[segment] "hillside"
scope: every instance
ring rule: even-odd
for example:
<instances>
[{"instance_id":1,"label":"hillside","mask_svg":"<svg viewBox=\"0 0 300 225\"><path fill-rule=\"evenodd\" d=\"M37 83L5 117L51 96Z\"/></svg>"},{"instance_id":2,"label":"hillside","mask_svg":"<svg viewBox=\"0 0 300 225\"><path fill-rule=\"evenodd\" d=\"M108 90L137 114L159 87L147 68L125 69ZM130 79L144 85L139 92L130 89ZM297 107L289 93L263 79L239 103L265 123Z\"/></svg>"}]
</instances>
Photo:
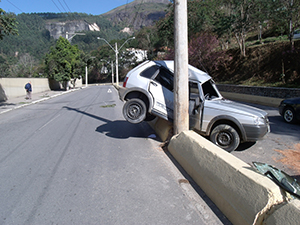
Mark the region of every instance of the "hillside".
<instances>
[{"instance_id":1,"label":"hillside","mask_svg":"<svg viewBox=\"0 0 300 225\"><path fill-rule=\"evenodd\" d=\"M247 48L247 57L242 57L239 49L232 49L227 51L227 59L222 67L216 71L212 71L212 75L215 81L221 83L261 86L288 87L300 88L300 74L298 73L300 70L300 64L298 59L300 58L300 41L295 41L293 51L291 48L289 41L279 41L252 46Z\"/></svg>"},{"instance_id":2,"label":"hillside","mask_svg":"<svg viewBox=\"0 0 300 225\"><path fill-rule=\"evenodd\" d=\"M102 15L109 20L115 25L119 25L125 27L131 28L132 31L137 30L145 26L153 25L154 21L156 21L165 16L167 7L170 2L167 0L136 0L132 2L114 9Z\"/></svg>"},{"instance_id":3,"label":"hillside","mask_svg":"<svg viewBox=\"0 0 300 225\"><path fill-rule=\"evenodd\" d=\"M105 14L96 16L82 13L37 13L27 14L23 13L16 16L18 23L19 36L9 36L0 41L0 46L1 54L10 57L17 55L28 54L39 59L43 57L53 43L59 36L70 37L77 32L83 32L87 34L81 37L77 36L71 41L86 52L96 49L99 45L99 41L96 40L99 35L107 40L118 39L122 39L127 37L134 31L138 30L144 26L152 25L156 21L165 15L165 11L169 2L168 0L136 0L128 4L116 8Z\"/></svg>"}]
</instances>

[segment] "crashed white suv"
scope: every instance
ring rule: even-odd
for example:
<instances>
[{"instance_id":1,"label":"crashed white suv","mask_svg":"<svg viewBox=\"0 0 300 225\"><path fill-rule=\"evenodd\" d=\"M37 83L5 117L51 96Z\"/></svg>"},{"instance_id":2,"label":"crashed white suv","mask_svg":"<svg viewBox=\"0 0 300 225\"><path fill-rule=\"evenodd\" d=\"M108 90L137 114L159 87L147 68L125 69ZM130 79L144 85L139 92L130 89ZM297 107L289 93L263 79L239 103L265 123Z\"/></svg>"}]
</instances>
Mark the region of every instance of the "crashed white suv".
<instances>
[{"instance_id":1,"label":"crashed white suv","mask_svg":"<svg viewBox=\"0 0 300 225\"><path fill-rule=\"evenodd\" d=\"M189 64L189 122L190 128L204 136L208 136L212 142L229 152L235 150L241 142L255 142L269 132L269 124L266 112L262 110L224 99L219 92L215 84L209 75ZM123 87L120 87L119 92L120 99L125 102L123 109L123 115L126 120L132 123L137 123L155 118L156 116L172 121L173 117L173 83L174 61L146 61L129 72L124 80Z\"/></svg>"}]
</instances>

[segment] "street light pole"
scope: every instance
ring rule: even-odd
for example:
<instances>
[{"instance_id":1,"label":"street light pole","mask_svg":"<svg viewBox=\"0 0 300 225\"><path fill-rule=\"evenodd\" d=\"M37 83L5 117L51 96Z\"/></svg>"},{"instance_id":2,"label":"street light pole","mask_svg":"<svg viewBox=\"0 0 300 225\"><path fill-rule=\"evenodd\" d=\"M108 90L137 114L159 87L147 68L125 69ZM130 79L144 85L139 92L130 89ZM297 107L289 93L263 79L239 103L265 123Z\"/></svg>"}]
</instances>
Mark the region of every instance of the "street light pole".
<instances>
[{"instance_id":1,"label":"street light pole","mask_svg":"<svg viewBox=\"0 0 300 225\"><path fill-rule=\"evenodd\" d=\"M89 86L88 85L88 71L87 64L88 60L87 58L85 69L85 87ZM90 57L90 59L96 58L94 57Z\"/></svg>"},{"instance_id":2,"label":"street light pole","mask_svg":"<svg viewBox=\"0 0 300 225\"><path fill-rule=\"evenodd\" d=\"M119 82L118 69L118 52L117 41L115 44L115 50L116 64L116 85L119 86Z\"/></svg>"},{"instance_id":3,"label":"street light pole","mask_svg":"<svg viewBox=\"0 0 300 225\"><path fill-rule=\"evenodd\" d=\"M111 61L111 65L112 73L112 84L114 84L114 76L113 65L113 61Z\"/></svg>"},{"instance_id":4,"label":"street light pole","mask_svg":"<svg viewBox=\"0 0 300 225\"><path fill-rule=\"evenodd\" d=\"M89 86L88 85L88 72L87 65L86 63L85 70L85 87Z\"/></svg>"},{"instance_id":5,"label":"street light pole","mask_svg":"<svg viewBox=\"0 0 300 225\"><path fill-rule=\"evenodd\" d=\"M66 33L66 38L70 43L72 39L72 38L76 36L77 35L87 35L84 33L75 33L71 35L73 36L69 37L69 33L67 31Z\"/></svg>"},{"instance_id":6,"label":"street light pole","mask_svg":"<svg viewBox=\"0 0 300 225\"><path fill-rule=\"evenodd\" d=\"M111 73L112 77L112 84L114 84L114 72L113 65L114 67L113 61L110 62L106 60L103 59L99 61L104 61L109 64L111 64L111 69L112 73L111 71L112 75Z\"/></svg>"},{"instance_id":7,"label":"street light pole","mask_svg":"<svg viewBox=\"0 0 300 225\"><path fill-rule=\"evenodd\" d=\"M98 40L102 40L106 42L115 53L116 61L116 85L119 86L119 81L118 66L118 57L119 51L125 44L126 43L130 40L133 39L135 39L135 37L130 38L125 41L118 50L118 47L116 42L115 45L115 49L110 45L108 41L103 38L97 37Z\"/></svg>"}]
</instances>

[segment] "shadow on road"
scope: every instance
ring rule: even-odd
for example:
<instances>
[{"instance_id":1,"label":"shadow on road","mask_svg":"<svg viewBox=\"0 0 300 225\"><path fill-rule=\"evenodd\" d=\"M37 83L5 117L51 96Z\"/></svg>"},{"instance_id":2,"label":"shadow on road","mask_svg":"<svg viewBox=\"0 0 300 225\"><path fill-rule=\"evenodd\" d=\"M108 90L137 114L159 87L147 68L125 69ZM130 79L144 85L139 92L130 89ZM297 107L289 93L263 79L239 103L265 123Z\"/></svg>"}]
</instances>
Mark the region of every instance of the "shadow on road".
<instances>
[{"instance_id":1,"label":"shadow on road","mask_svg":"<svg viewBox=\"0 0 300 225\"><path fill-rule=\"evenodd\" d=\"M250 148L257 143L255 142L244 142L246 143L241 143L235 151L242 152L240 151L244 151Z\"/></svg>"},{"instance_id":2,"label":"shadow on road","mask_svg":"<svg viewBox=\"0 0 300 225\"><path fill-rule=\"evenodd\" d=\"M72 108L70 107L64 106L65 109L77 112L95 119L106 123L102 125L97 127L95 131L106 135L107 136L114 138L121 139L127 139L131 137L144 138L149 138L151 134L151 139L159 140L159 138L154 135L153 136L154 132L150 126L145 122L144 122L137 124L132 124L124 120L118 120L112 121L96 115L91 114L76 108Z\"/></svg>"},{"instance_id":3,"label":"shadow on road","mask_svg":"<svg viewBox=\"0 0 300 225\"><path fill-rule=\"evenodd\" d=\"M0 107L3 106L13 106L17 104L12 103L8 103L4 101L0 101Z\"/></svg>"},{"instance_id":4,"label":"shadow on road","mask_svg":"<svg viewBox=\"0 0 300 225\"><path fill-rule=\"evenodd\" d=\"M300 134L299 136L300 130L300 122L298 122L294 124L289 124L285 122L284 121L281 116L269 116L270 125L271 133L277 134L280 135L287 135L295 138L295 139L300 141Z\"/></svg>"}]
</instances>

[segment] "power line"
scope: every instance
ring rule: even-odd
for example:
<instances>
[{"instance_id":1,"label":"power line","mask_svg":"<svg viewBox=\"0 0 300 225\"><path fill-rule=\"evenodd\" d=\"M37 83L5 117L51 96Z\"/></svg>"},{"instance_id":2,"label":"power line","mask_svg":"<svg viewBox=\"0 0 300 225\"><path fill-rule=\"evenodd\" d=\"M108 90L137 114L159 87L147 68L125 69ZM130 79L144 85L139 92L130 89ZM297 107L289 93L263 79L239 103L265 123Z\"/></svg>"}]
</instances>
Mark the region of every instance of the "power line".
<instances>
[{"instance_id":1,"label":"power line","mask_svg":"<svg viewBox=\"0 0 300 225\"><path fill-rule=\"evenodd\" d=\"M23 11L14 4L8 0L7 1L17 9L23 13L25 12Z\"/></svg>"},{"instance_id":2,"label":"power line","mask_svg":"<svg viewBox=\"0 0 300 225\"><path fill-rule=\"evenodd\" d=\"M71 14L71 11L69 7L65 1L66 0L63 0L63 1L68 9Z\"/></svg>"},{"instance_id":3,"label":"power line","mask_svg":"<svg viewBox=\"0 0 300 225\"><path fill-rule=\"evenodd\" d=\"M64 7L60 1L61 0L58 0L59 4L60 4L64 11L67 11Z\"/></svg>"},{"instance_id":4,"label":"power line","mask_svg":"<svg viewBox=\"0 0 300 225\"><path fill-rule=\"evenodd\" d=\"M52 0L51 0L60 12L62 13L62 12L55 2Z\"/></svg>"}]
</instances>

